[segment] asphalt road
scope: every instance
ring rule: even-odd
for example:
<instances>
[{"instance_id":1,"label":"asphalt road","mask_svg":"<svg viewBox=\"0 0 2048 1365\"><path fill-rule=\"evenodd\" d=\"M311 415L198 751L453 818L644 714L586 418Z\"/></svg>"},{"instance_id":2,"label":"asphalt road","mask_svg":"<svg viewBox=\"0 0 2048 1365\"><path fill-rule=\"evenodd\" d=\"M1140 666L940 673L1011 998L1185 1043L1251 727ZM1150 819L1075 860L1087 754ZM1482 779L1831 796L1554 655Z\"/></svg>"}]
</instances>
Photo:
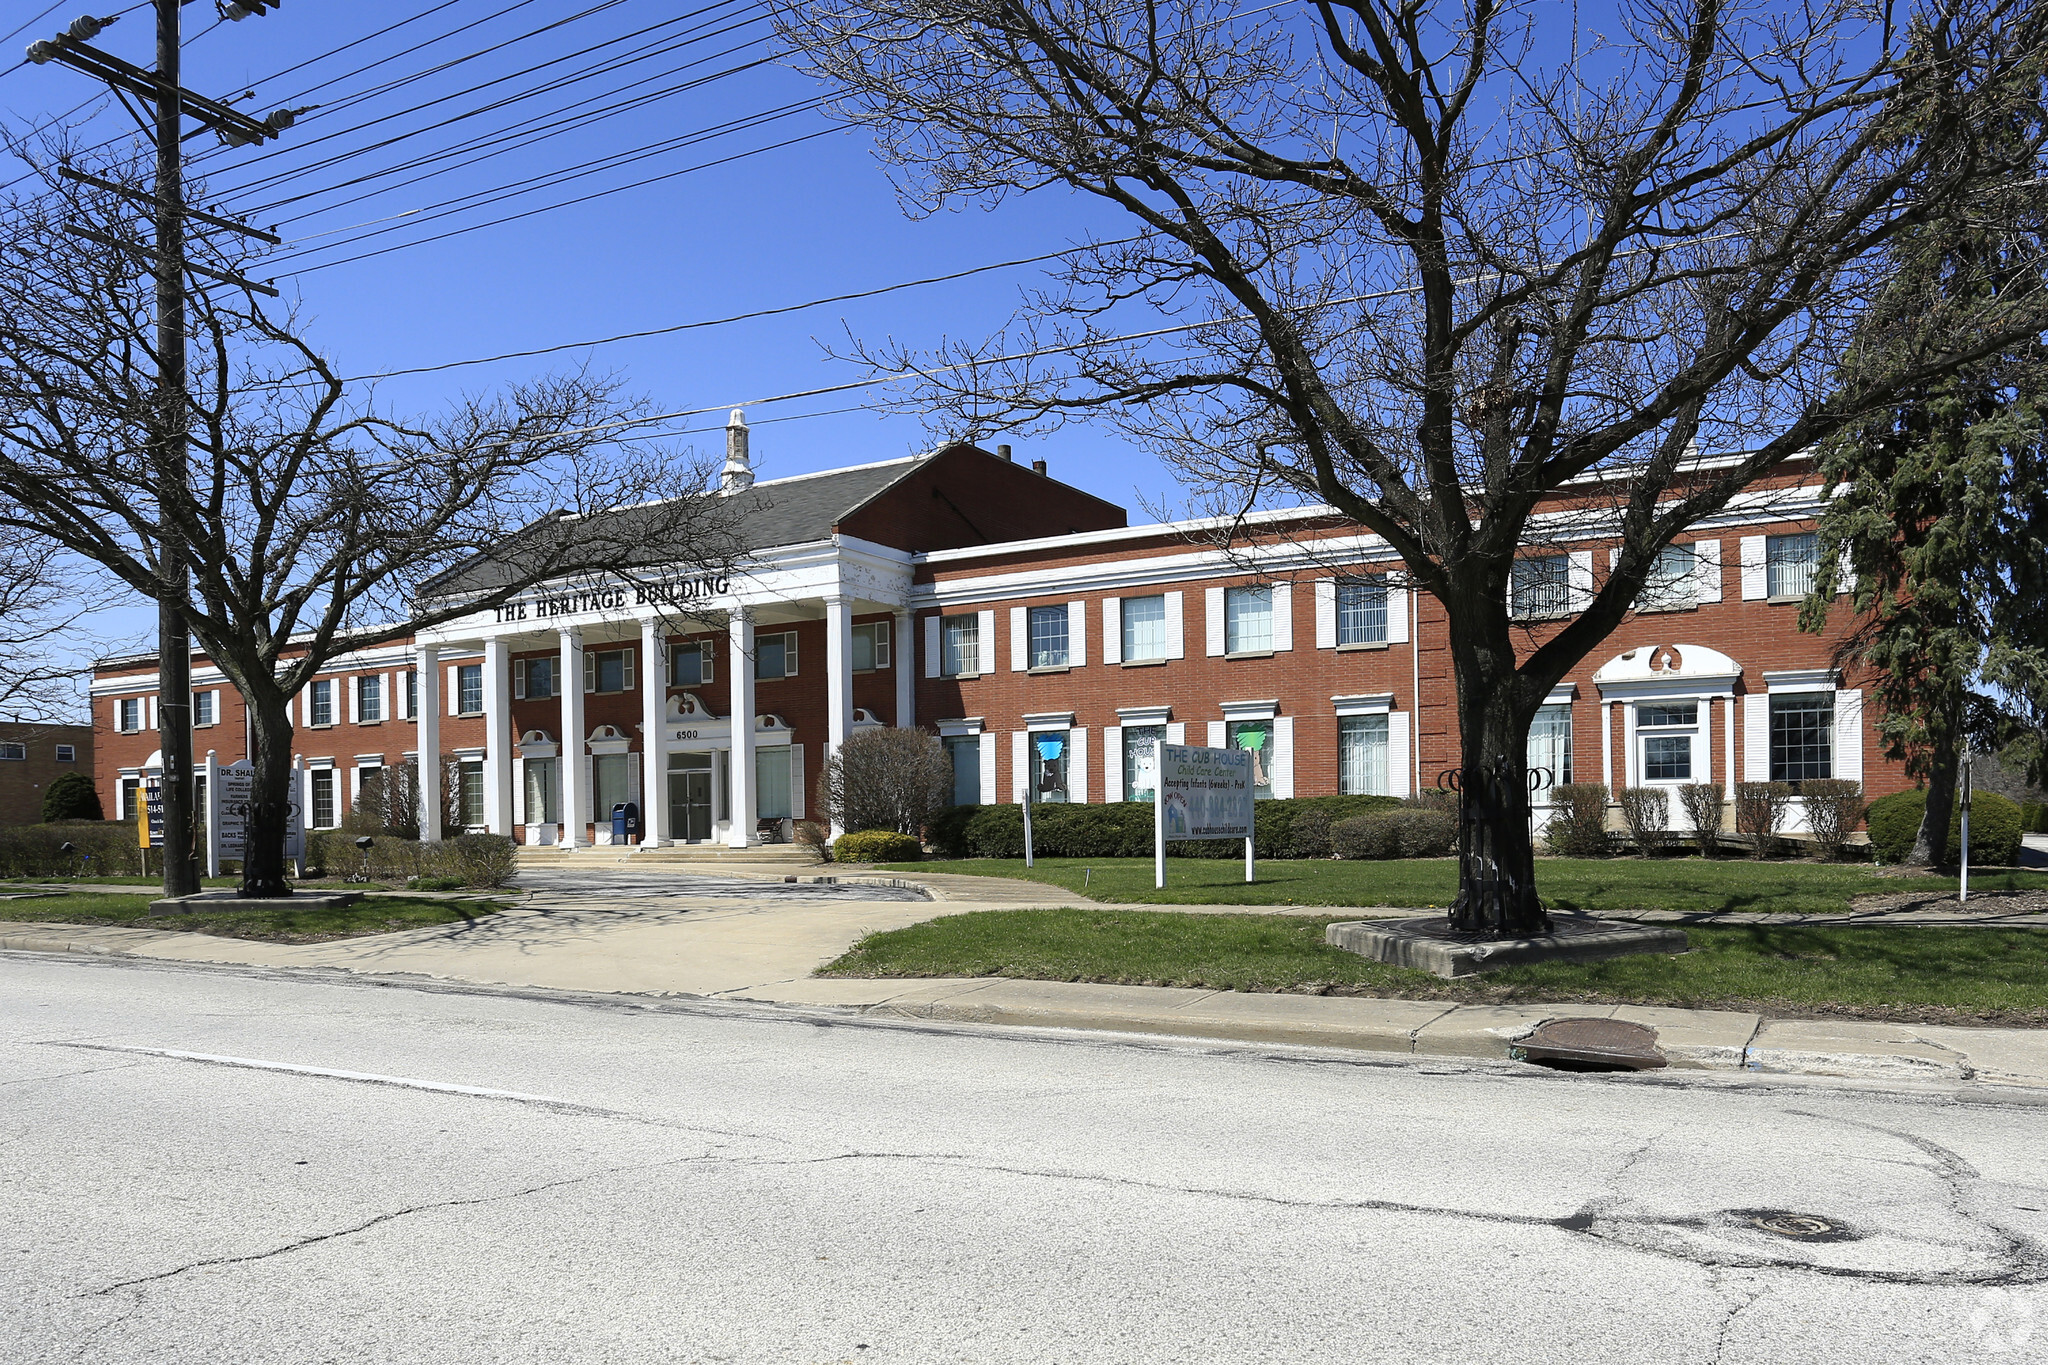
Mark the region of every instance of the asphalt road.
<instances>
[{"instance_id":1,"label":"asphalt road","mask_svg":"<svg viewBox=\"0 0 2048 1365\"><path fill-rule=\"evenodd\" d=\"M1939 1362L2048 1359L2048 1108L1802 1082L1584 1076L1290 1050L928 1027L702 1002L541 995L72 957L0 954L0 1360L144 1362L1233 1362ZM1754 1224L1758 1209L1813 1216L1839 1240L1791 1239Z\"/></svg>"}]
</instances>

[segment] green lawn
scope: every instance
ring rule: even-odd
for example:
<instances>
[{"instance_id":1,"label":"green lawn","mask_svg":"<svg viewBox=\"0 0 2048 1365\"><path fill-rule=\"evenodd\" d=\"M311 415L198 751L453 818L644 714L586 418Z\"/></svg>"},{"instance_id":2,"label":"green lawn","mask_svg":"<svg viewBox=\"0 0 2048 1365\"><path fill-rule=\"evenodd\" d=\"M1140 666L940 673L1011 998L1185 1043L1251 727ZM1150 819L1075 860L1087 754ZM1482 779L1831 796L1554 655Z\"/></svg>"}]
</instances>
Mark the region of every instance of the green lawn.
<instances>
[{"instance_id":1,"label":"green lawn","mask_svg":"<svg viewBox=\"0 0 2048 1365\"><path fill-rule=\"evenodd\" d=\"M1040 859L1028 870L1020 860L982 859L891 864L887 869L1028 878L1111 903L1295 905L1428 908L1446 906L1455 895L1457 867L1453 859L1378 861L1292 860L1257 863L1257 881L1246 885L1241 861L1168 858L1168 887L1155 890L1150 859ZM1857 894L1923 891L1937 895L1955 892L1955 877L1882 875L1870 866L1681 857L1655 860L1539 858L1536 865L1538 886L1548 909L1614 912L1651 908L1690 911L1846 912ZM1972 876L1972 891L2048 890L2048 873L2004 872Z\"/></svg>"},{"instance_id":2,"label":"green lawn","mask_svg":"<svg viewBox=\"0 0 2048 1365\"><path fill-rule=\"evenodd\" d=\"M1321 939L1329 917L1194 914L1101 909L974 911L868 936L820 974L863 977L987 976L1275 992L1331 993L1486 1002L1617 1002L1919 1020L1958 1020L2048 1026L2048 930L1959 928L1887 929L1819 925L1687 928L1691 951L1681 955L1638 955L1592 963L1516 967L1457 982L1376 962L1327 946Z\"/></svg>"},{"instance_id":3,"label":"green lawn","mask_svg":"<svg viewBox=\"0 0 2048 1365\"><path fill-rule=\"evenodd\" d=\"M162 885L162 876L122 875L105 876L0 878L0 887L82 885L157 887ZM331 879L293 882L300 889L345 890L374 890L391 884L383 883L349 882ZM201 877L201 886L212 889L232 889L241 885L239 876L231 876Z\"/></svg>"},{"instance_id":4,"label":"green lawn","mask_svg":"<svg viewBox=\"0 0 2048 1365\"><path fill-rule=\"evenodd\" d=\"M496 900L429 899L399 895L372 895L339 909L287 908L246 913L151 916L147 909L154 896L94 892L0 901L0 922L34 922L124 926L214 934L240 938L292 942L309 942L366 935L458 921L470 921L503 908Z\"/></svg>"}]
</instances>

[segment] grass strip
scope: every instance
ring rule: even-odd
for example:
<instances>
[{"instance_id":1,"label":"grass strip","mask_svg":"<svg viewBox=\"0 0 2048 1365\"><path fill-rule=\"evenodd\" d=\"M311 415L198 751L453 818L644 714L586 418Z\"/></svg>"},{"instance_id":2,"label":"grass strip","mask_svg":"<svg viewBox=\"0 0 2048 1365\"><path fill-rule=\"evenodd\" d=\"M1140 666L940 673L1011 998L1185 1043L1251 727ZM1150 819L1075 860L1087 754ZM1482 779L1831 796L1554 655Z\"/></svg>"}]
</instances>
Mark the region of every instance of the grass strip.
<instances>
[{"instance_id":1,"label":"grass strip","mask_svg":"<svg viewBox=\"0 0 2048 1365\"><path fill-rule=\"evenodd\" d=\"M1134 910L1067 908L962 913L868 936L819 974L855 977L988 977L1315 994L1341 994L1490 1003L1551 1002L1622 1003L1755 1011L1779 1015L1834 1015L1912 1021L2048 1025L2048 929L1863 927L1831 925L1687 927L1690 952L1509 968L1472 979L1447 980L1331 948L1321 940L1330 918L1311 916L1214 915Z\"/></svg>"},{"instance_id":2,"label":"grass strip","mask_svg":"<svg viewBox=\"0 0 2048 1365\"><path fill-rule=\"evenodd\" d=\"M1110 903L1281 905L1433 908L1447 906L1456 893L1457 865L1454 859L1377 861L1275 860L1256 864L1257 881L1245 884L1241 862L1169 858L1167 887L1155 890L1151 859L1040 859L1032 869L1012 859L937 860L887 865L890 871L952 873L1029 879ZM1934 897L1955 893L1956 878L1925 874L1891 875L1869 866L1692 858L1537 859L1537 887L1548 909L1602 913L1654 909L1694 912L1846 913L1855 897L1867 894L1919 893ZM2048 891L2048 874L2020 870L1972 874L1972 892Z\"/></svg>"},{"instance_id":3,"label":"grass strip","mask_svg":"<svg viewBox=\"0 0 2048 1365\"><path fill-rule=\"evenodd\" d=\"M470 922L503 908L503 902L484 899L434 899L396 895L371 895L342 907L293 907L288 900L275 909L229 913L207 912L160 916L149 915L148 907L156 896L96 892L0 901L0 922L28 922L118 926L201 933L245 939L294 943L318 942L456 922Z\"/></svg>"}]
</instances>

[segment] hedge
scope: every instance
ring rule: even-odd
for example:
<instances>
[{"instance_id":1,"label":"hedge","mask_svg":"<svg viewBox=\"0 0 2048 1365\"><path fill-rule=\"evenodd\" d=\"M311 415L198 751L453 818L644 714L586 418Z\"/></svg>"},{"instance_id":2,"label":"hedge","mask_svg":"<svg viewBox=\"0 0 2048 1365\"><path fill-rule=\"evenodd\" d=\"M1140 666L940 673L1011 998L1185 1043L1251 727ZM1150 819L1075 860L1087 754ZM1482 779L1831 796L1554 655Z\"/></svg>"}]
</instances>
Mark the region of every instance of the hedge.
<instances>
[{"instance_id":1,"label":"hedge","mask_svg":"<svg viewBox=\"0 0 2048 1365\"><path fill-rule=\"evenodd\" d=\"M1378 811L1345 819L1334 825L1333 844L1336 856L1347 859L1385 859L1448 856L1457 842L1458 824L1455 816L1436 809L1402 809Z\"/></svg>"},{"instance_id":2,"label":"hedge","mask_svg":"<svg viewBox=\"0 0 2048 1365\"><path fill-rule=\"evenodd\" d=\"M1971 862L1986 865L2016 865L2019 860L2023 833L2020 806L1996 793L1978 793L1973 796L1971 827ZM1924 789L1913 789L1881 798L1870 806L1867 823L1872 848L1883 863L1902 864L1910 854L1925 812L1927 796ZM1952 809L1949 833L1949 858L1955 862L1960 848L1960 806Z\"/></svg>"},{"instance_id":3,"label":"hedge","mask_svg":"<svg viewBox=\"0 0 2048 1365\"><path fill-rule=\"evenodd\" d=\"M912 861L921 857L921 844L916 836L889 830L868 830L842 834L832 845L832 861L842 863L874 863Z\"/></svg>"},{"instance_id":4,"label":"hedge","mask_svg":"<svg viewBox=\"0 0 2048 1365\"><path fill-rule=\"evenodd\" d=\"M56 877L143 874L144 865L135 822L66 821L0 829L0 877ZM62 853L61 846L67 842L74 845L74 853Z\"/></svg>"},{"instance_id":5,"label":"hedge","mask_svg":"<svg viewBox=\"0 0 2048 1365\"><path fill-rule=\"evenodd\" d=\"M355 847L356 835L341 830L308 833L306 859L308 874L334 879L410 883L422 889L496 888L508 885L516 871L515 845L509 836L471 832L437 842L425 842L383 834L371 836L373 844L366 850Z\"/></svg>"},{"instance_id":6,"label":"hedge","mask_svg":"<svg viewBox=\"0 0 2048 1365\"><path fill-rule=\"evenodd\" d=\"M1045 804L1033 806L1034 852L1047 857L1149 857L1154 848L1154 808L1151 802ZM1254 854L1261 859L1330 857L1331 826L1341 820L1373 811L1401 808L1402 799L1385 796L1323 796L1259 801L1255 804ZM937 853L948 858L1020 858L1023 854L1023 809L1016 804L951 807L927 825L927 840ZM1241 840L1169 841L1168 857L1242 858Z\"/></svg>"}]
</instances>

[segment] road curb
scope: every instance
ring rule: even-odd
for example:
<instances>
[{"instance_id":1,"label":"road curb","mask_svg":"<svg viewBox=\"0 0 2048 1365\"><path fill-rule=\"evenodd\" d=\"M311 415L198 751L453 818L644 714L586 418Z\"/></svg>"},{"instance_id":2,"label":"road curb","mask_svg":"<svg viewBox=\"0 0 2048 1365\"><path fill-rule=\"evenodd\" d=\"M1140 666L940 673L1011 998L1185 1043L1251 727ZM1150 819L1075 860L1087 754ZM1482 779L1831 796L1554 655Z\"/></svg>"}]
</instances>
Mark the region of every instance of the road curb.
<instances>
[{"instance_id":1,"label":"road curb","mask_svg":"<svg viewBox=\"0 0 2048 1365\"><path fill-rule=\"evenodd\" d=\"M130 956L129 951L107 945L62 937L16 934L0 934L0 950L27 951L53 953L82 953L107 956Z\"/></svg>"}]
</instances>

